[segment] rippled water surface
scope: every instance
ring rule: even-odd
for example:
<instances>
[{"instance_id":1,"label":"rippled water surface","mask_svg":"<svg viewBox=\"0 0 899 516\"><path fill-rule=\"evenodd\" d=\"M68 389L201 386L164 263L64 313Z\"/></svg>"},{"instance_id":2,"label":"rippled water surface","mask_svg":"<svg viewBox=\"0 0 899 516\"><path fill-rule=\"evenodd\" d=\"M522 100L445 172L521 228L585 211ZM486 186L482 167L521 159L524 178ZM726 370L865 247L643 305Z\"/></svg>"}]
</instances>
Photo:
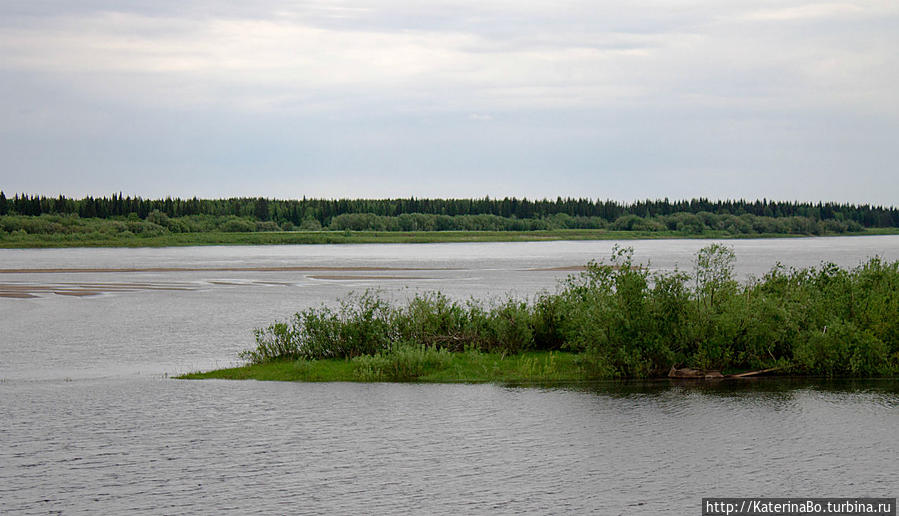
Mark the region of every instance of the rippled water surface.
<instances>
[{"instance_id":1,"label":"rippled water surface","mask_svg":"<svg viewBox=\"0 0 899 516\"><path fill-rule=\"evenodd\" d=\"M252 329L309 306L332 302L349 292L377 288L398 300L417 291L438 289L456 297L530 296L543 289L552 290L572 266L609 255L612 242L32 250L0 250L0 326L0 513L325 513L526 513L698 514L701 496L897 496L899 389L894 381L814 383L759 382L701 387L664 382L520 389L493 385L301 384L170 380L165 375L231 364L237 351L252 346ZM741 276L764 274L778 260L789 266L810 266L825 260L852 267L873 254L899 260L898 237L841 238L734 241ZM657 268L691 268L692 254L708 241L631 241L637 259Z\"/></svg>"}]
</instances>

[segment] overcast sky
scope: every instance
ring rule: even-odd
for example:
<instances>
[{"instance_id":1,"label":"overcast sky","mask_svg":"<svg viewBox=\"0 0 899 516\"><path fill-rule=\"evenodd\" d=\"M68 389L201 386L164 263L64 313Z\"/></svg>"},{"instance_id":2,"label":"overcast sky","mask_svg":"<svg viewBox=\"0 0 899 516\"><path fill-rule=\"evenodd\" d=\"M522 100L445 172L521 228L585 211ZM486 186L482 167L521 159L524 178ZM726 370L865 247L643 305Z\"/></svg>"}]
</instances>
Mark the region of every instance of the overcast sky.
<instances>
[{"instance_id":1,"label":"overcast sky","mask_svg":"<svg viewBox=\"0 0 899 516\"><path fill-rule=\"evenodd\" d=\"M714 0L548 1L539 0L286 2L243 0L228 8L210 0L3 0L0 7L0 190L51 195L106 195L116 192L145 196L395 197L570 196L621 200L698 197L860 202L897 205L899 198L899 1Z\"/></svg>"}]
</instances>

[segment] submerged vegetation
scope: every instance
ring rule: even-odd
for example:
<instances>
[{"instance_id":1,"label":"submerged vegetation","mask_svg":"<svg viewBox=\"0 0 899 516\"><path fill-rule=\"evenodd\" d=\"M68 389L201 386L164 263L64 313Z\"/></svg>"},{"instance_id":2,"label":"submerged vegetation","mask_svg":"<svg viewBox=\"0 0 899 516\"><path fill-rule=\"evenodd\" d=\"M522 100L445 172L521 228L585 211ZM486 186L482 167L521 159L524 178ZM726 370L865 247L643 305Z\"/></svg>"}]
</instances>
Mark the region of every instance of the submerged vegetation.
<instances>
[{"instance_id":1,"label":"submerged vegetation","mask_svg":"<svg viewBox=\"0 0 899 516\"><path fill-rule=\"evenodd\" d=\"M530 200L513 198L495 199L435 199L327 200L323 199L277 200L261 198L203 199L147 199L118 196L76 199L18 195L8 198L0 191L0 247L77 246L130 246L206 244L458 241L477 239L500 240L558 238L576 234L583 238L602 238L608 234L659 237L733 237L750 236L855 234L877 232L899 232L899 209L864 205L759 201L710 201L702 198L689 201L647 200L629 204L585 199ZM513 238L503 232L532 233ZM470 233L495 232L492 236ZM468 232L460 236L450 232Z\"/></svg>"},{"instance_id":2,"label":"submerged vegetation","mask_svg":"<svg viewBox=\"0 0 899 516\"><path fill-rule=\"evenodd\" d=\"M632 261L631 250L616 248L610 262L590 263L584 272L570 277L553 293L544 293L529 301L511 299L488 306L477 301L457 302L439 293L420 295L397 307L370 291L344 300L336 307L319 307L298 312L290 322L278 322L256 332L256 347L241 354L250 367L210 373L204 377L266 377L275 368L278 379L317 380L413 380L440 381L541 380L657 377L665 375L672 366L733 371L779 368L786 374L830 376L895 376L899 372L899 262L887 263L876 257L850 271L827 263L815 268L788 269L779 265L763 276L740 284L733 276L734 251L716 243L698 252L693 272L654 272Z\"/></svg>"}]
</instances>

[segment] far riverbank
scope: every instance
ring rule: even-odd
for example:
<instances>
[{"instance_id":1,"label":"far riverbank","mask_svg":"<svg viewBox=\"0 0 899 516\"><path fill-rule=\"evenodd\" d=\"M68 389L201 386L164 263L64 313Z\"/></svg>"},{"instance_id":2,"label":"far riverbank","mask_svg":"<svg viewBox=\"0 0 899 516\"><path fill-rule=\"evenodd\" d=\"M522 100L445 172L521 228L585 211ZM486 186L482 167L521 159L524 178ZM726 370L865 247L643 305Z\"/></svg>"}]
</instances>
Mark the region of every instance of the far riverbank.
<instances>
[{"instance_id":1,"label":"far riverbank","mask_svg":"<svg viewBox=\"0 0 899 516\"><path fill-rule=\"evenodd\" d=\"M168 233L155 235L114 233L31 234L11 233L0 237L0 248L63 248L86 247L167 247L233 245L276 245L406 243L510 242L527 242L576 240L716 239L799 238L813 235L770 233L735 235L726 231L705 231L701 233L687 233L676 231L626 231L599 229L566 229L561 230L507 231L298 231ZM852 236L899 235L899 228L867 228L855 233L826 233L818 236Z\"/></svg>"}]
</instances>

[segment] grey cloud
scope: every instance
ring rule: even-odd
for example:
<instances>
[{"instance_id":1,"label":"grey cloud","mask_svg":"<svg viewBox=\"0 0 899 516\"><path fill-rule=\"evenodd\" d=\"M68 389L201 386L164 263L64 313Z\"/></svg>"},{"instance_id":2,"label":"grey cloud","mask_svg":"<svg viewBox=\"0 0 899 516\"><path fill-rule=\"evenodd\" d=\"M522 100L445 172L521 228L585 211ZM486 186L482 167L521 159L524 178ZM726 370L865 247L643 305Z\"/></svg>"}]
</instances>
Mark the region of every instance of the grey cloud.
<instances>
[{"instance_id":1,"label":"grey cloud","mask_svg":"<svg viewBox=\"0 0 899 516\"><path fill-rule=\"evenodd\" d=\"M894 2L818 3L770 1L511 2L495 1L400 2L396 1L317 2L107 1L36 1L0 3L0 155L5 156L0 189L85 194L122 190L141 195L282 195L285 191L313 195L582 195L626 199L661 196L755 197L868 201L892 204L899 193L892 166L899 157L891 140L899 131L898 11Z\"/></svg>"}]
</instances>

